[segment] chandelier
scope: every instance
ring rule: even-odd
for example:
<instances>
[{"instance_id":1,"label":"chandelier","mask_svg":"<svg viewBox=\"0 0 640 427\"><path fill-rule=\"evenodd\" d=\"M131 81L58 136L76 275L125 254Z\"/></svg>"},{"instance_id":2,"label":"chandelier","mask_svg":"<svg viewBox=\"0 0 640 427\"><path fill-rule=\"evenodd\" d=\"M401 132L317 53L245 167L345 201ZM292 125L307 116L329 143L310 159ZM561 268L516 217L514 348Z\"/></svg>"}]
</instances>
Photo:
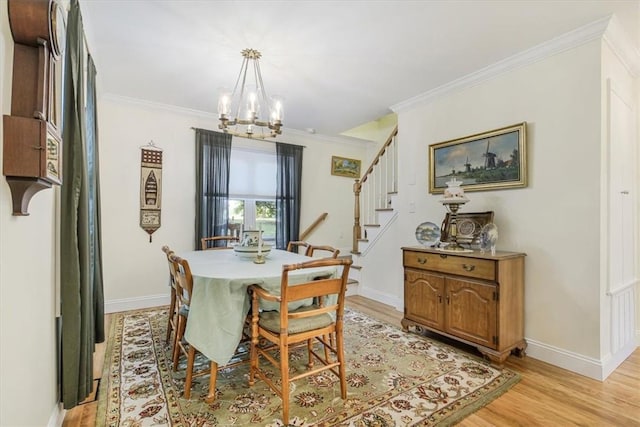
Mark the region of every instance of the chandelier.
<instances>
[{"instance_id":1,"label":"chandelier","mask_svg":"<svg viewBox=\"0 0 640 427\"><path fill-rule=\"evenodd\" d=\"M282 101L279 97L268 98L263 84L259 62L261 55L259 51L252 49L245 49L241 52L244 59L233 92L223 91L218 99L219 127L223 132L242 137L263 139L276 136L281 134L283 111Z\"/></svg>"}]
</instances>

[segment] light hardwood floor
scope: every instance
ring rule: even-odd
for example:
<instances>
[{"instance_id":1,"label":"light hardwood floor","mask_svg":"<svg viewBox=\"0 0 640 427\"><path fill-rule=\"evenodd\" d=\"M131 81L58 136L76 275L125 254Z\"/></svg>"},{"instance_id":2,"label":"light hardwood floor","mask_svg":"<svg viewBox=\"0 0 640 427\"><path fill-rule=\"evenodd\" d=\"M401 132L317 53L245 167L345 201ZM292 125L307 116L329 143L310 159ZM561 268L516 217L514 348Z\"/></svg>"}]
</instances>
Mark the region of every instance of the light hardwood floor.
<instances>
[{"instance_id":1,"label":"light hardwood floor","mask_svg":"<svg viewBox=\"0 0 640 427\"><path fill-rule=\"evenodd\" d=\"M505 366L521 374L521 381L503 395L463 420L458 426L625 426L640 426L640 349L638 349L603 382L597 381L548 364L529 357L519 358L512 356L508 358ZM400 327L400 321L402 314L391 307L360 296L347 297L347 306L370 316ZM97 401L79 406L67 412L62 427L96 426ZM94 371L97 378L101 376L103 357L106 345L101 343L96 350ZM106 319L106 326L111 318L107 314ZM461 347L472 352L473 348Z\"/></svg>"}]
</instances>

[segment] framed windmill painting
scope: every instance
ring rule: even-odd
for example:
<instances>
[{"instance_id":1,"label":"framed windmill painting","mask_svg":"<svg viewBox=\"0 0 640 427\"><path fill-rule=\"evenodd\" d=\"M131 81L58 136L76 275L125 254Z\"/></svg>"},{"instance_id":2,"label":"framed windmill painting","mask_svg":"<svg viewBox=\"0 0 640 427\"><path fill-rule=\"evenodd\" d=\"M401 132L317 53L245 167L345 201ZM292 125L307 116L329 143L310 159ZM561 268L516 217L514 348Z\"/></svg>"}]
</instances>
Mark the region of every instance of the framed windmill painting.
<instances>
[{"instance_id":1,"label":"framed windmill painting","mask_svg":"<svg viewBox=\"0 0 640 427\"><path fill-rule=\"evenodd\" d=\"M467 191L476 191L527 187L526 132L526 122L435 144L429 145L429 193L434 194L443 193L447 182L453 178L463 182L461 186Z\"/></svg>"}]
</instances>

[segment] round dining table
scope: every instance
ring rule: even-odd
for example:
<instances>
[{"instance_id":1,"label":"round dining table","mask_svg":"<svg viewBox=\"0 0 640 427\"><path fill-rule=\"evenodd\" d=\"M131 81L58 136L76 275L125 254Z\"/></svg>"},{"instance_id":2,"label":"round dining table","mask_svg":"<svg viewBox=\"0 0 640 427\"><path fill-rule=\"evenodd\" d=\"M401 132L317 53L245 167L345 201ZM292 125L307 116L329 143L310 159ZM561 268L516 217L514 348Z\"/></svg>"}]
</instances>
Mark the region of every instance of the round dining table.
<instances>
[{"instance_id":1,"label":"round dining table","mask_svg":"<svg viewBox=\"0 0 640 427\"><path fill-rule=\"evenodd\" d=\"M250 306L250 296L246 290L251 285L256 284L273 294L280 294L282 265L299 263L313 259L304 255L272 248L266 255L264 264L253 263L254 258L248 258L230 248L222 250L202 250L183 253L179 255L188 261L193 277L193 289L185 335L186 340L212 361L223 367L230 362L242 337L242 332ZM317 278L335 275L336 271L335 266L289 271L289 286L310 281ZM275 310L280 307L276 303L264 304L262 310ZM300 306L306 304L301 301Z\"/></svg>"}]
</instances>

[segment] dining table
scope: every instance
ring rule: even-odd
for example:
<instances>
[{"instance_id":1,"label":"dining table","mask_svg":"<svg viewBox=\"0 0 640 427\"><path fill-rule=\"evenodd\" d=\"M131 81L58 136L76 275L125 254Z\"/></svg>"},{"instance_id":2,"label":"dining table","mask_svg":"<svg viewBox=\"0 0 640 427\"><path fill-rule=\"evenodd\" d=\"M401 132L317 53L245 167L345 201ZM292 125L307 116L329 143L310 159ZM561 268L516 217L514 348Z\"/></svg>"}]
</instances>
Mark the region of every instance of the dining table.
<instances>
[{"instance_id":1,"label":"dining table","mask_svg":"<svg viewBox=\"0 0 640 427\"><path fill-rule=\"evenodd\" d=\"M265 263L254 263L254 259L230 249L221 250L201 250L182 253L181 256L188 261L193 278L193 287L189 311L189 319L186 326L185 335L186 340L211 361L220 366L228 364L232 359L241 340L246 317L250 307L250 296L247 290L250 285L259 285L269 292L276 295L280 293L282 270L282 265L302 263L314 258L284 250L272 249L265 253ZM337 267L319 267L314 269L294 270L289 272L289 286L310 281L320 277L336 275ZM262 302L260 308L264 310L278 310L279 304ZM304 301L298 305L305 305Z\"/></svg>"}]
</instances>

